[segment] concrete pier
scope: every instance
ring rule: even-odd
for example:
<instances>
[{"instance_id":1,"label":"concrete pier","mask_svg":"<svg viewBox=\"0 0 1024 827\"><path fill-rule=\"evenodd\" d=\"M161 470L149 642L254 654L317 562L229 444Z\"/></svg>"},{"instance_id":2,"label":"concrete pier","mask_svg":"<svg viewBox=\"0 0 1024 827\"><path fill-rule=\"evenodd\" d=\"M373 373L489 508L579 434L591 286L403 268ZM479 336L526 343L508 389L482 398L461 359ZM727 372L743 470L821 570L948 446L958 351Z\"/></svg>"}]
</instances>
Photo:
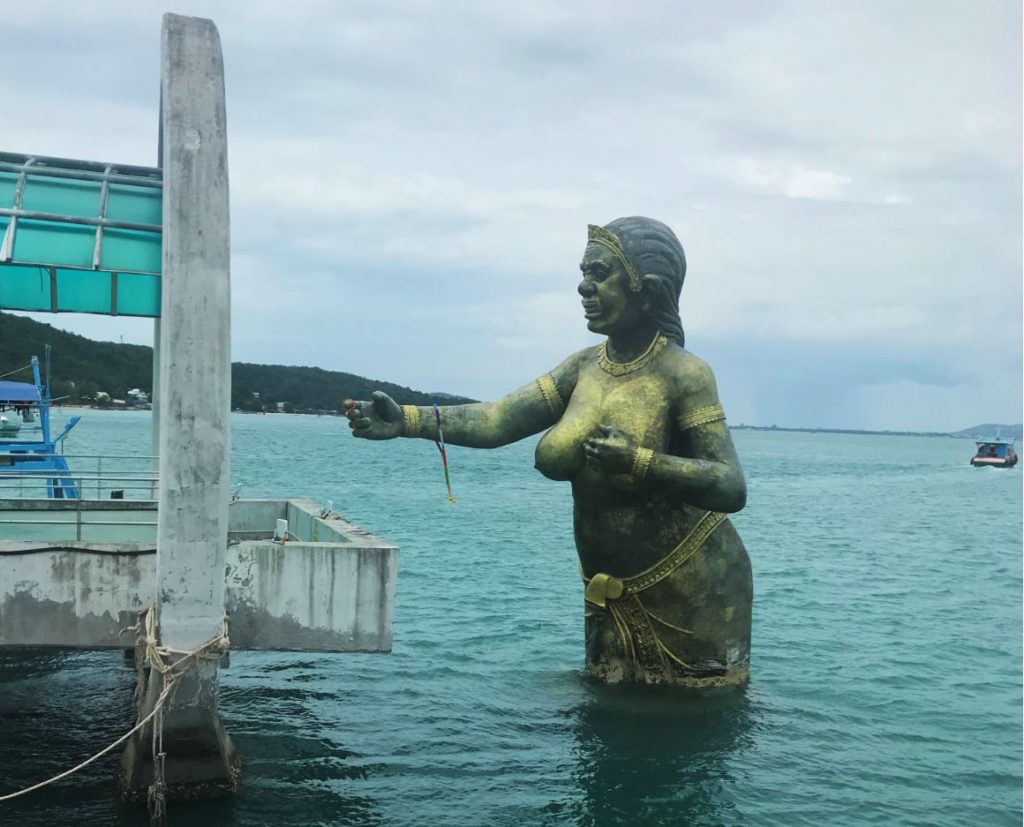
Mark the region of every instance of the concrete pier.
<instances>
[{"instance_id":1,"label":"concrete pier","mask_svg":"<svg viewBox=\"0 0 1024 827\"><path fill-rule=\"evenodd\" d=\"M335 514L321 515L320 506L308 500L240 500L230 504L225 567L221 574L232 649L389 652L391 648L399 550ZM148 714L162 689L162 677L150 666L143 636L138 632L125 633L157 599L157 558L154 502L0 500L0 520L12 521L6 531L49 539L0 540L0 647L134 648L140 694L139 719ZM230 792L238 784L240 760L217 714L217 658L197 662L179 679L170 713L163 720L164 790L168 800L187 800ZM123 758L120 781L126 798L144 802L154 781L152 731L149 725L130 741ZM283 543L273 540L277 520L287 520L289 539ZM92 539L76 542L79 533Z\"/></svg>"},{"instance_id":2,"label":"concrete pier","mask_svg":"<svg viewBox=\"0 0 1024 827\"><path fill-rule=\"evenodd\" d=\"M390 652L392 645L392 627L398 571L398 549L336 514L320 516L320 507L310 500L241 500L231 504L225 568L221 574L232 649L338 652ZM0 541L0 647L131 648L135 640L121 631L136 624L140 613L156 601L155 503L135 501L91 501L78 508L72 501L0 500L0 521L17 520L6 528L7 537L17 532L26 539ZM290 538L285 544L272 540L277 519L288 521Z\"/></svg>"},{"instance_id":3,"label":"concrete pier","mask_svg":"<svg viewBox=\"0 0 1024 827\"><path fill-rule=\"evenodd\" d=\"M154 318L153 455L159 456L154 500L0 500L0 647L130 648L134 644L139 731L131 736L122 761L120 781L127 798L149 800L154 818L162 818L168 800L207 797L235 790L240 774L239 758L218 716L218 670L229 644L236 649L390 652L398 550L306 500L232 501L229 489L230 385L230 247L227 150L223 65L217 28L208 20L166 14L163 21L159 152L161 169L129 167L135 193L150 209L129 228L146 235L148 257L131 260L137 274L160 280L159 303L152 288L134 307L135 314ZM53 243L41 259L13 262L37 272L51 271L51 295L28 294L4 309L84 309L61 305L55 290L57 268L77 268L97 290L131 277L101 255L107 197L87 226L97 226L92 266L47 257L64 248ZM116 165L43 158L65 177L112 175ZM56 205L47 230L56 239L68 224L68 211ZM109 288L115 300L90 304L86 312L118 314L117 290ZM38 158L25 156L19 181L28 180ZM151 210L161 203L162 220Z\"/></svg>"}]
</instances>

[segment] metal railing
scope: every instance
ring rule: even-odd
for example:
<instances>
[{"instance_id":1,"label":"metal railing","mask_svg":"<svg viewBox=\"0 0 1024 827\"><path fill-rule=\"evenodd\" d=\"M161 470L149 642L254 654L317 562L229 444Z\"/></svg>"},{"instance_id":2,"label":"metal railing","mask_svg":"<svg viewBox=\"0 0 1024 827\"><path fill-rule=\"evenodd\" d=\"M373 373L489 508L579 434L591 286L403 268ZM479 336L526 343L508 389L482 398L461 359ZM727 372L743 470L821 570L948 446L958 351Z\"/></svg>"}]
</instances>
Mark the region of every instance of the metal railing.
<instances>
[{"instance_id":1,"label":"metal railing","mask_svg":"<svg viewBox=\"0 0 1024 827\"><path fill-rule=\"evenodd\" d=\"M139 520L117 519L98 520L86 518L96 509L90 509L90 501L79 499L68 502L74 502L76 507L68 511L56 512L73 515L72 519L25 519L0 517L0 539L17 539L3 526L22 526L26 527L45 526L74 527L74 539L79 542L83 540L83 531L97 527L142 528L155 531L157 520ZM156 516L156 506L154 502L152 509L139 510L134 508L133 513L150 513ZM117 541L126 541L124 537L118 538L108 537L106 538L91 538L96 540ZM62 539L68 538L47 537L47 540ZM101 501L106 507L110 501ZM35 539L26 537L21 539ZM133 542L139 538L133 538Z\"/></svg>"},{"instance_id":2,"label":"metal railing","mask_svg":"<svg viewBox=\"0 0 1024 827\"><path fill-rule=\"evenodd\" d=\"M41 539L44 534L47 541L64 540L107 542L149 542L155 537L157 488L156 457L151 455L64 454L71 470L47 468L25 469L15 466L0 466L0 499L41 500L44 504L9 508L0 514L0 539ZM125 504L123 510L117 505L122 499Z\"/></svg>"},{"instance_id":3,"label":"metal railing","mask_svg":"<svg viewBox=\"0 0 1024 827\"><path fill-rule=\"evenodd\" d=\"M149 455L64 454L65 458L74 470L65 471L51 468L19 469L15 466L0 466L0 498L46 498L53 489L60 489L65 499L73 488L79 499L92 495L95 500L118 499L155 500L159 481L154 468L156 457ZM82 464L94 467L82 469Z\"/></svg>"}]
</instances>

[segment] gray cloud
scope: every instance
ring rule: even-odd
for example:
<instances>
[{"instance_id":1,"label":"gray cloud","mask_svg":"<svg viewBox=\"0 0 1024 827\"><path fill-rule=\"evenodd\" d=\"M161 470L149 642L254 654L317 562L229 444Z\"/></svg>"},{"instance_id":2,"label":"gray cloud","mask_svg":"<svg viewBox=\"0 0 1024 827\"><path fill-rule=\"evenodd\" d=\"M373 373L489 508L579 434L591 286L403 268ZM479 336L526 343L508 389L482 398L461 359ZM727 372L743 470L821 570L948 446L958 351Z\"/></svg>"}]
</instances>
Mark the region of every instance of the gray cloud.
<instances>
[{"instance_id":1,"label":"gray cloud","mask_svg":"<svg viewBox=\"0 0 1024 827\"><path fill-rule=\"evenodd\" d=\"M487 399L529 379L595 339L585 331L575 292L585 224L631 213L658 216L679 231L691 262L682 307L689 343L715 367L732 420L789 424L949 429L1021 415L1021 12L1003 2L820 2L452 3L303 2L288 8L260 0L248 4L197 2L184 11L214 18L222 33L227 75L233 222L234 351L237 359L314 364ZM4 13L12 47L0 54L0 144L9 150L147 164L156 156L160 8L148 2L70 5L42 0ZM95 335L149 341L146 324L74 317L44 318Z\"/></svg>"}]
</instances>

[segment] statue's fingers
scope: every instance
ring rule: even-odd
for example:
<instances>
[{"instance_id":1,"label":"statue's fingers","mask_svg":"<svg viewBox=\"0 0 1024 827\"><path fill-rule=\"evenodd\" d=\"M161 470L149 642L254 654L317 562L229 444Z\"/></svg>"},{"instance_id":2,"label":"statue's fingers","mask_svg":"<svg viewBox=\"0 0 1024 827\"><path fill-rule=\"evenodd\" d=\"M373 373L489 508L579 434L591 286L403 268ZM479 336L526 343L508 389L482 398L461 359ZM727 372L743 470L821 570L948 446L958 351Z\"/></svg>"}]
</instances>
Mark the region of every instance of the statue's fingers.
<instances>
[{"instance_id":1,"label":"statue's fingers","mask_svg":"<svg viewBox=\"0 0 1024 827\"><path fill-rule=\"evenodd\" d=\"M349 399L345 401L344 415L351 420L362 416L362 403L358 401Z\"/></svg>"},{"instance_id":2,"label":"statue's fingers","mask_svg":"<svg viewBox=\"0 0 1024 827\"><path fill-rule=\"evenodd\" d=\"M357 418L350 421L350 427L355 431L365 431L371 427L372 421L370 418L362 417L361 418Z\"/></svg>"},{"instance_id":3,"label":"statue's fingers","mask_svg":"<svg viewBox=\"0 0 1024 827\"><path fill-rule=\"evenodd\" d=\"M401 409L393 399L386 393L382 391L373 391L372 398L373 411L376 416L383 421L388 422L396 421L401 418Z\"/></svg>"}]
</instances>

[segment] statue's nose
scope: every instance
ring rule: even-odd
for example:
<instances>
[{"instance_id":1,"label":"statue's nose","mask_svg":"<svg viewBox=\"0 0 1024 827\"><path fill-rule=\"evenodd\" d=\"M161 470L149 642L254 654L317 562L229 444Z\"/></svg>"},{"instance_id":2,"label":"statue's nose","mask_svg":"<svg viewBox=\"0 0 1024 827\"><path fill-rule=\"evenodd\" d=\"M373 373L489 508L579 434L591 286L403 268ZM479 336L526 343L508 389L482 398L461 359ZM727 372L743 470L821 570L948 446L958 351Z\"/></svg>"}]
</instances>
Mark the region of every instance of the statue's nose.
<instances>
[{"instance_id":1,"label":"statue's nose","mask_svg":"<svg viewBox=\"0 0 1024 827\"><path fill-rule=\"evenodd\" d=\"M581 296L585 297L593 295L595 290L593 282L586 278L583 278L578 286L578 292Z\"/></svg>"}]
</instances>

